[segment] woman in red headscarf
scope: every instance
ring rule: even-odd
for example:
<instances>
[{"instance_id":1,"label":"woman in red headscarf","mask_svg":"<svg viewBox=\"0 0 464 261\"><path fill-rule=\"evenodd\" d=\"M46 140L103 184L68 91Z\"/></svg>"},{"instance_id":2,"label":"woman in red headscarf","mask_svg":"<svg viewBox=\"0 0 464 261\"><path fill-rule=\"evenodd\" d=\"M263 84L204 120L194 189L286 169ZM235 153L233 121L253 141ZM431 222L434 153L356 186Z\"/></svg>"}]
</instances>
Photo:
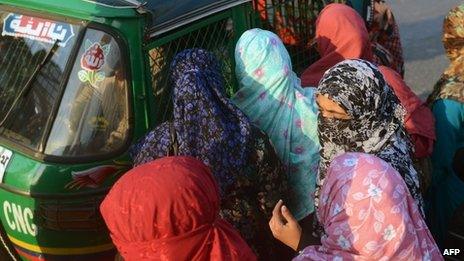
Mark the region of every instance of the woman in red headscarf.
<instances>
[{"instance_id":1,"label":"woman in red headscarf","mask_svg":"<svg viewBox=\"0 0 464 261\"><path fill-rule=\"evenodd\" d=\"M342 4L328 4L321 12L316 22L316 35L317 49L321 58L306 69L301 76L302 86L311 87L316 87L326 70L338 63L346 59L362 59L372 62L374 61L368 32L364 21L354 9ZM435 138L434 121L433 115L429 108L414 93L406 84L399 74L389 67L383 66L378 66L388 84L393 90L406 110L406 114L404 120L405 128L410 135L413 141L415 149L415 158L421 158L426 157L431 155Z\"/></svg>"},{"instance_id":2,"label":"woman in red headscarf","mask_svg":"<svg viewBox=\"0 0 464 261\"><path fill-rule=\"evenodd\" d=\"M219 191L211 172L202 162L190 157L165 157L139 166L126 173L113 187L101 205L100 210L109 229L111 237L119 252L125 261L138 260L244 260L256 260L256 257L245 242L229 223L219 217Z\"/></svg>"}]
</instances>

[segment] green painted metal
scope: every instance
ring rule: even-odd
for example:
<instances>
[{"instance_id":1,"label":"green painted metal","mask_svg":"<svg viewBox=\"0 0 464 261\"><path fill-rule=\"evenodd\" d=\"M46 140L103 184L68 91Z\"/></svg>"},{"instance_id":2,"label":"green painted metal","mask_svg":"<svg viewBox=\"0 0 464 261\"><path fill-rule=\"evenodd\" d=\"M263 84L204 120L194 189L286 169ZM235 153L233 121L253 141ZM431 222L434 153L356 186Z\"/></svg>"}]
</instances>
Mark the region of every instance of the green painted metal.
<instances>
[{"instance_id":1,"label":"green painted metal","mask_svg":"<svg viewBox=\"0 0 464 261\"><path fill-rule=\"evenodd\" d=\"M233 5L241 2L236 0L185 0L180 4L174 1L156 0L146 2L145 6L148 10L152 10L154 13L152 23L155 27L159 24L162 24L170 21L175 20L183 16L188 16L189 14L201 12L202 13L208 12L217 8L218 7Z\"/></svg>"},{"instance_id":2,"label":"green painted metal","mask_svg":"<svg viewBox=\"0 0 464 261\"><path fill-rule=\"evenodd\" d=\"M174 32L163 35L145 47L147 53L150 58L147 63L150 67L152 72L151 77L147 81L152 85L154 101L151 103L157 105L153 109L154 113L153 122L156 124L171 118L172 97L171 87L169 83L169 65L174 55L180 51L187 48L202 48L211 51L218 57L221 62L226 86L226 90L229 95L235 92L237 86L234 69L235 66L234 55L235 44L239 37L245 30L250 28L246 18L246 14L251 12L251 5L247 2L246 4L218 13L210 17L199 20L192 24Z\"/></svg>"},{"instance_id":3,"label":"green painted metal","mask_svg":"<svg viewBox=\"0 0 464 261\"><path fill-rule=\"evenodd\" d=\"M44 256L52 256L46 260L53 260L53 256L60 256L70 249L74 249L110 245L111 241L98 211L99 204L111 186L124 171L129 167L127 159L111 160L104 162L75 165L59 165L42 163L19 153L15 152L0 188L0 219L10 239L23 242L23 244L54 249L49 252L45 250ZM110 175L98 189L86 188L77 190L69 187L73 180L70 173L88 170L103 165L120 166L121 171ZM23 260L28 260L23 255ZM88 259L92 260L91 254ZM93 253L98 254L99 250ZM104 249L108 250L108 246Z\"/></svg>"},{"instance_id":4,"label":"green painted metal","mask_svg":"<svg viewBox=\"0 0 464 261\"><path fill-rule=\"evenodd\" d=\"M10 5L26 9L32 11L43 12L71 18L83 19L89 21L96 21L104 23L104 19L107 18L126 17L128 18L137 16L135 9L122 9L99 6L89 2L81 0L68 0L64 1L48 0L2 0L0 4Z\"/></svg>"},{"instance_id":5,"label":"green painted metal","mask_svg":"<svg viewBox=\"0 0 464 261\"><path fill-rule=\"evenodd\" d=\"M195 31L208 25L218 21L222 19L227 18L231 16L230 11L228 12L223 12L219 14L217 14L211 17L198 21L191 25L182 29L169 34L164 37L162 37L151 42L147 45L145 49L150 50L154 48L165 44L185 35L190 32Z\"/></svg>"}]
</instances>

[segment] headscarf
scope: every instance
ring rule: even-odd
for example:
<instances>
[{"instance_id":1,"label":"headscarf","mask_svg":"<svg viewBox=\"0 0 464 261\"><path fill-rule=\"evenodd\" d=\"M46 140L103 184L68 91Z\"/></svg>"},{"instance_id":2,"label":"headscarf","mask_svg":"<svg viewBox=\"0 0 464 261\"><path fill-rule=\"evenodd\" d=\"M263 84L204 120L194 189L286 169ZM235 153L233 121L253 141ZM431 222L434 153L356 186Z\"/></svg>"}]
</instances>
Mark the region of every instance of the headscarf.
<instances>
[{"instance_id":1,"label":"headscarf","mask_svg":"<svg viewBox=\"0 0 464 261\"><path fill-rule=\"evenodd\" d=\"M362 152L376 155L390 164L402 175L413 197L422 211L423 203L421 194L418 174L414 168L411 157L412 151L412 145L403 126L404 109L399 103L398 99L386 83L382 75L375 65L369 62L361 60L346 60L333 67L325 74L318 87L317 95L325 95L343 107L351 118L347 121L333 118L325 118L319 113L318 130L321 147L321 161L318 179L318 187L322 186L330 163L336 156L346 152Z\"/></svg>"},{"instance_id":2,"label":"headscarf","mask_svg":"<svg viewBox=\"0 0 464 261\"><path fill-rule=\"evenodd\" d=\"M174 118L172 123L164 123L151 132L136 145L132 153L135 166L167 155L173 145L173 135L178 145L177 155L183 155L192 156L201 160L211 168L220 185L221 190L234 182L236 175L240 174L247 163L250 149L251 133L250 123L247 117L225 96L223 86L223 79L218 61L211 53L201 49L190 49L183 51L176 55L171 65L171 79L174 87Z\"/></svg>"},{"instance_id":3,"label":"headscarf","mask_svg":"<svg viewBox=\"0 0 464 261\"><path fill-rule=\"evenodd\" d=\"M402 47L400 39L399 29L390 7L386 4L384 0L349 0L345 3L354 8L361 16L365 21L370 37L372 44L372 50L374 54L373 60L376 64L388 66L398 72L403 78L404 72L404 63Z\"/></svg>"},{"instance_id":4,"label":"headscarf","mask_svg":"<svg viewBox=\"0 0 464 261\"><path fill-rule=\"evenodd\" d=\"M321 245L308 246L293 261L311 260L443 260L441 254L404 182L398 172L386 162L372 155L360 153L346 153L335 158L331 164L321 194L321 201L318 211L318 215L326 233L321 239Z\"/></svg>"},{"instance_id":5,"label":"headscarf","mask_svg":"<svg viewBox=\"0 0 464 261\"><path fill-rule=\"evenodd\" d=\"M325 72L334 65L346 59L362 59L370 61L373 59L369 37L365 24L361 17L357 14L355 10L343 4L328 4L321 12L316 22L316 36L317 48L321 58L306 69L301 76L302 86L309 87L316 87Z\"/></svg>"},{"instance_id":6,"label":"headscarf","mask_svg":"<svg viewBox=\"0 0 464 261\"><path fill-rule=\"evenodd\" d=\"M428 99L428 103L431 104L438 99L449 99L464 103L464 3L451 10L445 18L443 28L444 33L442 39L447 55L450 60L450 64L434 87L434 90Z\"/></svg>"},{"instance_id":7,"label":"headscarf","mask_svg":"<svg viewBox=\"0 0 464 261\"><path fill-rule=\"evenodd\" d=\"M315 188L315 179L319 157L318 153L319 147L317 135L317 109L314 98L314 90L301 88L300 81L293 71L289 55L280 39L274 33L259 29L253 29L245 32L240 38L236 46L235 57L236 63L236 73L239 84L239 90L232 99L235 104L258 126L268 135L275 147L277 154L287 168L289 179L289 187L292 192L293 200L289 205L290 209L294 212L297 219L301 219L314 211L313 201L311 197Z\"/></svg>"},{"instance_id":8,"label":"headscarf","mask_svg":"<svg viewBox=\"0 0 464 261\"><path fill-rule=\"evenodd\" d=\"M101 205L100 210L109 229L111 237L119 252L126 261L139 260L256 260L255 255L231 225L219 217L219 190L209 169L202 162L190 157L166 157L138 166L127 173L117 181Z\"/></svg>"}]
</instances>

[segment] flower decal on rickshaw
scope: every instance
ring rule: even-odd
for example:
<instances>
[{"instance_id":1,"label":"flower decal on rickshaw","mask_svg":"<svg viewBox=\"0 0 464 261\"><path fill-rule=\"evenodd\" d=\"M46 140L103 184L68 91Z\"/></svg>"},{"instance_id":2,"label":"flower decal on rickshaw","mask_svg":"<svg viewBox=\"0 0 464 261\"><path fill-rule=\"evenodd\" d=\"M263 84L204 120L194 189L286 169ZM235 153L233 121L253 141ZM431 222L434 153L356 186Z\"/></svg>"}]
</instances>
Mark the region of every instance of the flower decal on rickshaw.
<instances>
[{"instance_id":1,"label":"flower decal on rickshaw","mask_svg":"<svg viewBox=\"0 0 464 261\"><path fill-rule=\"evenodd\" d=\"M103 50L100 44L98 43L93 43L85 52L83 56L81 58L81 67L86 70L89 71L96 71L100 69L102 69L101 68L105 62L105 55Z\"/></svg>"},{"instance_id":2,"label":"flower decal on rickshaw","mask_svg":"<svg viewBox=\"0 0 464 261\"><path fill-rule=\"evenodd\" d=\"M65 188L70 189L92 188L97 188L101 186L105 180L111 176L122 174L131 168L131 164L127 162L114 161L115 165L103 165L88 169L80 171L72 171L72 181L65 185Z\"/></svg>"},{"instance_id":3,"label":"flower decal on rickshaw","mask_svg":"<svg viewBox=\"0 0 464 261\"><path fill-rule=\"evenodd\" d=\"M80 62L82 70L78 71L78 77L81 82L88 82L92 86L96 87L97 83L104 80L105 74L100 71L105 63L106 58L109 53L110 49L110 44L102 45L98 42L93 43L86 39L85 46L85 51L81 58Z\"/></svg>"}]
</instances>

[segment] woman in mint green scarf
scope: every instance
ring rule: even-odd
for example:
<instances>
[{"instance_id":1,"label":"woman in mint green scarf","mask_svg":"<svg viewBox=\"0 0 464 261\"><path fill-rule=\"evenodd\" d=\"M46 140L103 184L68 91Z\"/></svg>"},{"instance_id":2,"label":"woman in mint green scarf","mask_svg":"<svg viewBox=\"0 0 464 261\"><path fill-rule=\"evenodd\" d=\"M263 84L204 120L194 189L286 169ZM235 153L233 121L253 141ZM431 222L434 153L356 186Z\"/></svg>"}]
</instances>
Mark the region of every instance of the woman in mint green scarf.
<instances>
[{"instance_id":1,"label":"woman in mint green scarf","mask_svg":"<svg viewBox=\"0 0 464 261\"><path fill-rule=\"evenodd\" d=\"M315 88L302 89L300 80L292 70L291 60L287 51L278 36L271 32L259 29L252 29L245 32L240 38L236 46L235 54L236 64L236 73L240 88L232 100L250 119L254 123L270 137L278 155L286 167L289 177L290 201L285 204L295 213L295 217L300 220L314 212L314 206L313 195L315 188L319 157L319 143L317 133L317 116L318 110L314 97Z\"/></svg>"}]
</instances>

